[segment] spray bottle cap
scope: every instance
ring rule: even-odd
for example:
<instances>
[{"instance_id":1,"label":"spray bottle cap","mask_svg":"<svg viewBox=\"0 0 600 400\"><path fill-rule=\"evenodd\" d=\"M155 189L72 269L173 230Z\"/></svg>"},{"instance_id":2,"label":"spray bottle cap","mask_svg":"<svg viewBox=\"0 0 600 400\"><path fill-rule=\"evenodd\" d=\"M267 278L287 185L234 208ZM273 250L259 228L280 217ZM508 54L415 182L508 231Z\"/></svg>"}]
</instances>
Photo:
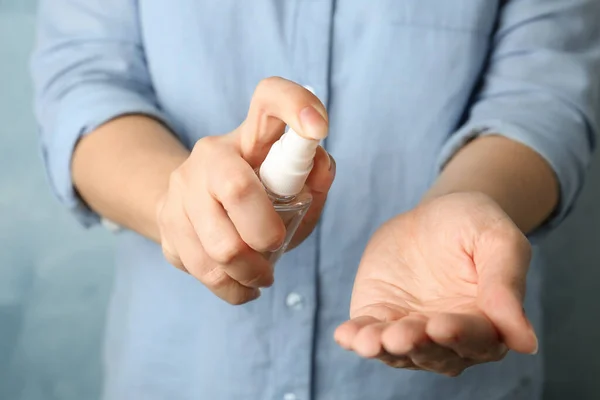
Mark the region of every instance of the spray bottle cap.
<instances>
[{"instance_id":1,"label":"spray bottle cap","mask_svg":"<svg viewBox=\"0 0 600 400\"><path fill-rule=\"evenodd\" d=\"M263 184L268 190L277 195L282 196L293 196L299 194L302 190L307 179L313 167L315 154L320 141L312 139L308 139L301 136L290 127L271 148L265 160L260 167L259 174Z\"/></svg>"}]
</instances>

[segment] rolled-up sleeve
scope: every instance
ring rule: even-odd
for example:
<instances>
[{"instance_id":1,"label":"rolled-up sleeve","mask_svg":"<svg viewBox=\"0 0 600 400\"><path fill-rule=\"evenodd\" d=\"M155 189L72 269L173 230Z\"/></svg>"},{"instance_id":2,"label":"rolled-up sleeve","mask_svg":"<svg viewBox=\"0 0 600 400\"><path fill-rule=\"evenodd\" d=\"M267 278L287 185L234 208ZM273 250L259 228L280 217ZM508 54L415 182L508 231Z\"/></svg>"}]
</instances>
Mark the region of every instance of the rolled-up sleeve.
<instances>
[{"instance_id":1,"label":"rolled-up sleeve","mask_svg":"<svg viewBox=\"0 0 600 400\"><path fill-rule=\"evenodd\" d=\"M38 11L37 41L31 60L31 69L34 86L34 98L36 117L40 134L43 159L51 185L59 200L72 210L81 222L87 227L99 221L99 217L86 206L77 195L71 179L71 159L74 148L80 138L104 123L119 116L129 114L143 114L151 116L168 124L166 116L160 110L151 83L138 28L137 0L41 0Z\"/></svg>"},{"instance_id":2,"label":"rolled-up sleeve","mask_svg":"<svg viewBox=\"0 0 600 400\"><path fill-rule=\"evenodd\" d=\"M582 186L595 144L595 136L599 129L600 94L600 2L596 0L510 0L502 9L487 67L464 125L450 137L442 151L439 162L440 169L468 141L478 136L494 134L506 136L531 148L540 154L554 170L560 185L560 203L553 216L532 236L538 236L559 224L568 214L574 204Z\"/></svg>"}]
</instances>

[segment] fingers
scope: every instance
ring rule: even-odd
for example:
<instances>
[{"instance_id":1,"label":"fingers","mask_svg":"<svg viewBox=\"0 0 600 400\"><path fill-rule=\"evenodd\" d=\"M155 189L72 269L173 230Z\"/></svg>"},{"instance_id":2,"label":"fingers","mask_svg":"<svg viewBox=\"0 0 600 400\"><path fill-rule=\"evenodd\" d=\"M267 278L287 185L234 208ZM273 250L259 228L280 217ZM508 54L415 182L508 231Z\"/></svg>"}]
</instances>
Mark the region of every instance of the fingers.
<instances>
[{"instance_id":1,"label":"fingers","mask_svg":"<svg viewBox=\"0 0 600 400\"><path fill-rule=\"evenodd\" d=\"M368 324L358 331L353 340L351 346L354 351L359 355L366 358L371 358L376 357L382 353L382 349L381 336L383 332L389 324L381 322Z\"/></svg>"},{"instance_id":2,"label":"fingers","mask_svg":"<svg viewBox=\"0 0 600 400\"><path fill-rule=\"evenodd\" d=\"M428 323L426 329L427 336L434 342L453 351L461 357L469 359L474 359L480 362L499 361L506 353L506 347L501 343L497 333L493 325L487 318L483 316L464 314L441 314L431 318Z\"/></svg>"},{"instance_id":3,"label":"fingers","mask_svg":"<svg viewBox=\"0 0 600 400\"><path fill-rule=\"evenodd\" d=\"M258 252L270 251L279 247L285 236L285 228L281 219L277 214L263 186L253 170L242 158L228 138L218 137L207 137L198 141L190 157L194 158L198 165L190 165L181 173L185 182L190 186L185 193L185 202L194 225L200 232L199 225L206 225L205 220L209 218L216 219L223 217L223 211L216 216L206 215L205 209L199 205L199 198L207 194L220 204L243 242ZM211 227L205 227L204 232ZM212 212L217 210L211 207ZM206 240L211 239L209 234ZM231 240L227 245L232 245Z\"/></svg>"},{"instance_id":4,"label":"fingers","mask_svg":"<svg viewBox=\"0 0 600 400\"><path fill-rule=\"evenodd\" d=\"M424 370L439 373L447 376L454 377L460 375L463 371L475 362L460 357L453 351L431 342L426 342L418 346L410 353L410 357L414 365Z\"/></svg>"},{"instance_id":5,"label":"fingers","mask_svg":"<svg viewBox=\"0 0 600 400\"><path fill-rule=\"evenodd\" d=\"M371 324L380 322L379 320L373 317L369 316L361 316L363 317L358 317L345 322L337 328L334 334L334 338L339 345L344 348L348 350L352 350L352 345L355 338L362 328Z\"/></svg>"},{"instance_id":6,"label":"fingers","mask_svg":"<svg viewBox=\"0 0 600 400\"><path fill-rule=\"evenodd\" d=\"M273 272L271 266L260 253L280 248L285 236L285 228L281 219L277 214L262 185L251 167L235 152L220 149L220 142L199 144L209 149L201 148L199 157L204 157L208 160L218 157L218 162L214 162L201 184L193 185L185 199L185 205L196 234L209 257L215 263L229 276L244 286L257 288L270 286L273 282Z\"/></svg>"},{"instance_id":7,"label":"fingers","mask_svg":"<svg viewBox=\"0 0 600 400\"><path fill-rule=\"evenodd\" d=\"M478 299L481 308L494 324L499 333L503 341L509 349L525 354L536 354L538 350L538 340L531 324L525 315L522 305L511 288L498 284L499 285L489 287Z\"/></svg>"},{"instance_id":8,"label":"fingers","mask_svg":"<svg viewBox=\"0 0 600 400\"><path fill-rule=\"evenodd\" d=\"M204 250L193 229L190 223L187 229L179 232L179 237L176 238L177 250L183 264L187 270L217 296L233 305L239 305L260 297L260 289L243 286L237 279L231 277L223 267L213 262Z\"/></svg>"},{"instance_id":9,"label":"fingers","mask_svg":"<svg viewBox=\"0 0 600 400\"><path fill-rule=\"evenodd\" d=\"M298 84L282 78L273 77L262 80L258 85L251 101L247 118L240 128L239 135L242 155L254 168L264 159L270 145L280 137L286 124L302 136L318 140L324 139L327 135L328 125L328 119L325 107L315 95Z\"/></svg>"},{"instance_id":10,"label":"fingers","mask_svg":"<svg viewBox=\"0 0 600 400\"><path fill-rule=\"evenodd\" d=\"M426 318L418 316L410 316L394 322L382 322L374 317L364 316L356 318L341 325L335 333L336 340L342 347L355 352L359 355L366 358L377 358L389 365L396 368L420 369L439 373L451 376L455 376L459 374L473 362L463 359L451 350L434 343L427 337L426 330L427 322Z\"/></svg>"},{"instance_id":11,"label":"fingers","mask_svg":"<svg viewBox=\"0 0 600 400\"><path fill-rule=\"evenodd\" d=\"M269 78L259 84L254 94L246 121L235 131L227 135L206 137L198 141L187 161L172 176L166 202L159 217L163 253L169 262L193 275L219 296L232 303L239 304L255 297L258 293L257 288L271 285L273 281L273 269L261 254L278 250L285 239L286 229L254 170L263 159L272 143L280 137L286 124L302 135L314 139L323 139L327 133L327 115L324 106L311 92L292 82L279 78ZM307 236L314 228L333 178L331 160L322 148L317 153L313 172L308 180L309 188L315 197L315 206L301 237Z\"/></svg>"},{"instance_id":12,"label":"fingers","mask_svg":"<svg viewBox=\"0 0 600 400\"><path fill-rule=\"evenodd\" d=\"M261 182L249 165L242 158L228 157L222 157L208 178L208 189L210 193L222 206L225 212L221 211L216 216L212 216L213 220L219 218L230 219L241 240L257 252L274 251L282 245L286 232L284 224L274 208ZM217 207L211 207L211 211L217 212ZM206 225L200 218L199 223Z\"/></svg>"},{"instance_id":13,"label":"fingers","mask_svg":"<svg viewBox=\"0 0 600 400\"><path fill-rule=\"evenodd\" d=\"M314 164L311 172L307 179L306 184L310 189L314 197L313 201L318 200L323 201L327 194L334 180L336 172L336 164L335 160L323 147L319 146L317 149L314 160Z\"/></svg>"},{"instance_id":14,"label":"fingers","mask_svg":"<svg viewBox=\"0 0 600 400\"><path fill-rule=\"evenodd\" d=\"M206 253L186 213L175 184L158 213L161 236L161 242L164 255L169 262L181 270L188 272L200 281L219 297L232 304L242 304L257 298L260 294L257 288L245 286L227 274L224 268L213 261Z\"/></svg>"},{"instance_id":15,"label":"fingers","mask_svg":"<svg viewBox=\"0 0 600 400\"><path fill-rule=\"evenodd\" d=\"M197 207L189 207L189 211L194 210L197 216L190 218L193 222L195 233L206 253L214 264L219 266L229 276L244 286L256 288L272 286L273 280L273 271L267 260L258 253L250 248L240 236L236 228L221 205L210 196L200 196Z\"/></svg>"},{"instance_id":16,"label":"fingers","mask_svg":"<svg viewBox=\"0 0 600 400\"><path fill-rule=\"evenodd\" d=\"M411 358L407 356L403 356L393 355L383 351L377 358L389 366L393 368L413 370L420 370L420 368L414 364Z\"/></svg>"},{"instance_id":17,"label":"fingers","mask_svg":"<svg viewBox=\"0 0 600 400\"><path fill-rule=\"evenodd\" d=\"M325 107L315 95L300 85L282 78L272 77L261 81L257 87L251 101L247 118L237 131L237 136L242 156L247 163L253 168L258 167L265 157L270 147L281 135L285 126L288 125L299 134L306 137L319 140L326 137L328 129L328 119ZM324 149L319 147L315 156L314 165L306 183L313 196L313 201L307 213L304 217L287 249L292 249L304 240L313 230L322 212L328 191L333 181L335 172L335 164Z\"/></svg>"},{"instance_id":18,"label":"fingers","mask_svg":"<svg viewBox=\"0 0 600 400\"><path fill-rule=\"evenodd\" d=\"M483 316L441 314L429 318L422 315L410 315L391 322L384 322L371 316L361 316L346 322L337 329L334 336L340 346L366 358L377 358L393 367L426 370L450 376L457 376L465 369L475 364L500 360L506 353L506 348L498 341L498 336L490 322Z\"/></svg>"},{"instance_id":19,"label":"fingers","mask_svg":"<svg viewBox=\"0 0 600 400\"><path fill-rule=\"evenodd\" d=\"M397 357L405 363L407 357L414 366L420 369L450 376L456 376L475 362L456 354L454 350L441 343L436 342L435 338L429 336L428 332L431 321L422 316L409 316L391 324L382 332L381 339L383 348L387 354ZM385 362L389 364L389 355Z\"/></svg>"},{"instance_id":20,"label":"fingers","mask_svg":"<svg viewBox=\"0 0 600 400\"><path fill-rule=\"evenodd\" d=\"M429 340L426 331L427 320L424 317L410 316L402 319L390 325L383 333L381 338L383 346L387 352L397 355L406 355L412 352L415 348L428 342Z\"/></svg>"},{"instance_id":21,"label":"fingers","mask_svg":"<svg viewBox=\"0 0 600 400\"><path fill-rule=\"evenodd\" d=\"M330 188L335 178L336 170L336 165L335 160L326 150L319 146L315 156L313 169L307 180L306 184L310 191L313 197L312 203L306 214L302 220L288 248L290 250L293 248L312 232L316 225L322 213L327 197Z\"/></svg>"},{"instance_id":22,"label":"fingers","mask_svg":"<svg viewBox=\"0 0 600 400\"><path fill-rule=\"evenodd\" d=\"M525 281L531 257L531 246L527 240L522 234L509 220L489 230L483 234L476 245L473 257L479 276L477 303L498 330L504 343L511 349L518 352L529 354L536 354L538 345L537 338L531 325L524 313L522 306L525 293Z\"/></svg>"}]
</instances>

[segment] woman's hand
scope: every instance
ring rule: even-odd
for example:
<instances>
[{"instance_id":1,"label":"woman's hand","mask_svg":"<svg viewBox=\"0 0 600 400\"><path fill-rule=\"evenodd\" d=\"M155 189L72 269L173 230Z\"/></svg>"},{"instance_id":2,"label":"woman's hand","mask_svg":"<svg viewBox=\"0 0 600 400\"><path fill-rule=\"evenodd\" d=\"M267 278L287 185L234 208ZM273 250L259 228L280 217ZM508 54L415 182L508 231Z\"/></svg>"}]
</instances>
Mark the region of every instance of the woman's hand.
<instances>
[{"instance_id":1,"label":"woman's hand","mask_svg":"<svg viewBox=\"0 0 600 400\"><path fill-rule=\"evenodd\" d=\"M272 267L261 253L277 250L285 237L285 228L254 171L264 159L270 147L282 134L286 124L303 136L319 140L326 137L328 126L326 110L318 98L299 85L280 78L269 78L259 84L253 97L246 120L233 132L220 136L205 137L197 142L188 159L172 174L167 191L159 203L157 214L163 252L170 263L194 276L218 296L232 304L241 304L257 298L260 294L259 288L270 286L273 282ZM313 170L306 183L313 196L313 203L293 239L290 247L296 246L309 235L317 223L335 174L335 163L321 146L317 152Z\"/></svg>"},{"instance_id":2,"label":"woman's hand","mask_svg":"<svg viewBox=\"0 0 600 400\"><path fill-rule=\"evenodd\" d=\"M350 320L341 325L335 333L336 341L343 347L367 358L377 358L394 367L427 370L455 377L470 365L501 360L509 349L522 353L536 353L537 338L522 308L531 250L529 242L508 216L490 197L477 193L457 193L439 197L389 221L376 232L366 249L357 274L351 302Z\"/></svg>"}]
</instances>

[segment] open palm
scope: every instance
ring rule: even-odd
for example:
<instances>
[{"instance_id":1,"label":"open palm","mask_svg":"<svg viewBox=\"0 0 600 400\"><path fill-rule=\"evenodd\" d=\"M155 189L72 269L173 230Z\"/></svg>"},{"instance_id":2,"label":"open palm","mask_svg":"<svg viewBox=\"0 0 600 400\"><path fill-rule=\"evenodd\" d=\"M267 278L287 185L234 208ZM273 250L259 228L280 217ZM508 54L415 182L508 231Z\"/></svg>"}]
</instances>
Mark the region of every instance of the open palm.
<instances>
[{"instance_id":1,"label":"open palm","mask_svg":"<svg viewBox=\"0 0 600 400\"><path fill-rule=\"evenodd\" d=\"M530 247L527 240L504 212L489 198L479 194L464 193L446 196L426 203L412 211L390 220L377 231L367 246L355 280L349 320L337 329L335 338L342 347L352 350L364 357L378 358L394 367L426 370L456 376L469 366L479 363L501 360L509 349L524 353L534 353L537 349L537 339L522 309L526 274L530 260Z\"/></svg>"}]
</instances>

